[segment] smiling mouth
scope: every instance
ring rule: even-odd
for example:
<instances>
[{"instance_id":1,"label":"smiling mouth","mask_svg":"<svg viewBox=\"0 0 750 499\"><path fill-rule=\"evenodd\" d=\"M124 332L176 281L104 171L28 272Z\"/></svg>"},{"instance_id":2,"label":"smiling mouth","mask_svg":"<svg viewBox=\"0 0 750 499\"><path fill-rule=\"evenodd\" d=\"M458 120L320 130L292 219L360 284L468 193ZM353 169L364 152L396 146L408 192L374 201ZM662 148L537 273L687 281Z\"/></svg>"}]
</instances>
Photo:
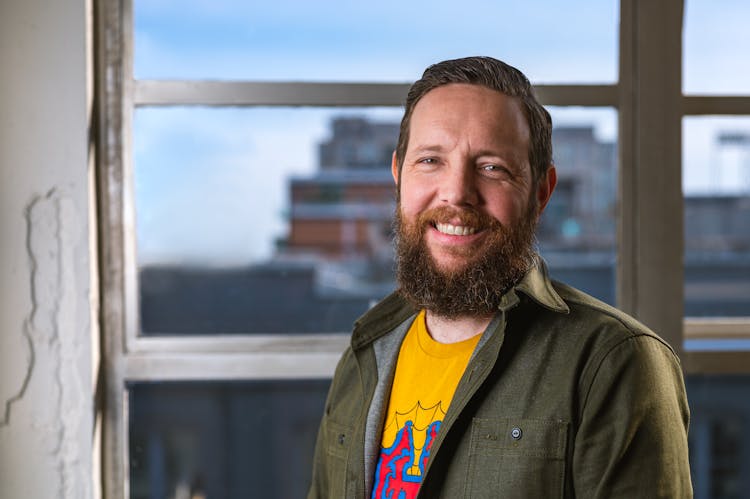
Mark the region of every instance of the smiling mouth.
<instances>
[{"instance_id":1,"label":"smiling mouth","mask_svg":"<svg viewBox=\"0 0 750 499\"><path fill-rule=\"evenodd\" d=\"M466 236L476 233L478 229L474 227L458 225L454 225L445 223L435 223L434 226L441 233L449 235Z\"/></svg>"}]
</instances>

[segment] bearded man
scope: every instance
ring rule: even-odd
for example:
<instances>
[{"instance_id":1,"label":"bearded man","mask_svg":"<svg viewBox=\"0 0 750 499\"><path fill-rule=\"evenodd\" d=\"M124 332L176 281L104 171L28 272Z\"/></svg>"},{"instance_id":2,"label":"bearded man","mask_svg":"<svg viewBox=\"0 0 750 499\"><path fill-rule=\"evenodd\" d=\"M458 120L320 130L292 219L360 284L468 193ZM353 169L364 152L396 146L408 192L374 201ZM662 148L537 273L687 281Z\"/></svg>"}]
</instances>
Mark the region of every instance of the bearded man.
<instances>
[{"instance_id":1,"label":"bearded man","mask_svg":"<svg viewBox=\"0 0 750 499\"><path fill-rule=\"evenodd\" d=\"M679 360L663 340L634 319L566 285L551 281L534 248L534 230L557 182L552 160L550 116L535 98L527 78L516 69L489 57L470 57L431 65L409 91L392 168L399 200L395 217L398 290L367 312L355 324L350 345L337 366L317 439L310 498L632 498L684 498L692 496L687 449L688 408Z\"/></svg>"}]
</instances>

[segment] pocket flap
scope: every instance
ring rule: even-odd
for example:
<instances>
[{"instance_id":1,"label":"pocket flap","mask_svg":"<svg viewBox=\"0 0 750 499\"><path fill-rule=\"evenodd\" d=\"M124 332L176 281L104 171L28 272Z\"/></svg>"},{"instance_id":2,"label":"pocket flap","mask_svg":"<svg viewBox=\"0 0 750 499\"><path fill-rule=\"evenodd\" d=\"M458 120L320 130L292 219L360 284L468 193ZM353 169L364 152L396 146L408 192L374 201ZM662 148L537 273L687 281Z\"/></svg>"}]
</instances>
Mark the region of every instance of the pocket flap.
<instances>
[{"instance_id":1,"label":"pocket flap","mask_svg":"<svg viewBox=\"0 0 750 499\"><path fill-rule=\"evenodd\" d=\"M326 423L327 450L330 455L346 459L352 436L352 429L349 427L330 420Z\"/></svg>"},{"instance_id":2,"label":"pocket flap","mask_svg":"<svg viewBox=\"0 0 750 499\"><path fill-rule=\"evenodd\" d=\"M484 419L474 418L472 429L472 448L478 451L501 451L507 454L513 454L521 456L531 456L556 459L564 459L569 423L561 420L519 419L501 418Z\"/></svg>"}]
</instances>

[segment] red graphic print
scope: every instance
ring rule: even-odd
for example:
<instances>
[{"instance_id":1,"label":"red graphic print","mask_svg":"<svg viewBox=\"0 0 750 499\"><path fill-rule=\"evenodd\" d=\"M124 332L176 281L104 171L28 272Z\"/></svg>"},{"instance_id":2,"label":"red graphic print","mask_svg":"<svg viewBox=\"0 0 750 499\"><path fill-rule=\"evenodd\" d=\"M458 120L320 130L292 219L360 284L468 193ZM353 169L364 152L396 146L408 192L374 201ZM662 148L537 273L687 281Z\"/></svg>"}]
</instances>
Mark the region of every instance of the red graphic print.
<instances>
[{"instance_id":1,"label":"red graphic print","mask_svg":"<svg viewBox=\"0 0 750 499\"><path fill-rule=\"evenodd\" d=\"M416 452L414 444L413 421L407 421L404 426L398 432L394 444L388 449L383 448L375 475L375 483L373 488L372 499L412 499L416 496L422 481L422 477L430 452L432 445L440 427L442 421L434 421L428 426L425 444L418 463L415 463ZM418 464L419 474L412 474L408 472L417 464Z\"/></svg>"}]
</instances>

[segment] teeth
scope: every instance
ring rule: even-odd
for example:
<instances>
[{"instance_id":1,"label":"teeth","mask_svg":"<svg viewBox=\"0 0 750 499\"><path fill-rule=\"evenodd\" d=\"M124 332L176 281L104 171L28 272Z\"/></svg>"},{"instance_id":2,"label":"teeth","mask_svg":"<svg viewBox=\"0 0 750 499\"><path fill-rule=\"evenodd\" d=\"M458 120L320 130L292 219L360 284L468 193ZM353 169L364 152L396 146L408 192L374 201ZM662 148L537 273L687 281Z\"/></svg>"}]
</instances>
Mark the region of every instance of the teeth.
<instances>
[{"instance_id":1,"label":"teeth","mask_svg":"<svg viewBox=\"0 0 750 499\"><path fill-rule=\"evenodd\" d=\"M450 235L454 235L465 236L470 235L476 232L476 228L465 226L457 226L449 224L437 223L436 227L439 232Z\"/></svg>"}]
</instances>

